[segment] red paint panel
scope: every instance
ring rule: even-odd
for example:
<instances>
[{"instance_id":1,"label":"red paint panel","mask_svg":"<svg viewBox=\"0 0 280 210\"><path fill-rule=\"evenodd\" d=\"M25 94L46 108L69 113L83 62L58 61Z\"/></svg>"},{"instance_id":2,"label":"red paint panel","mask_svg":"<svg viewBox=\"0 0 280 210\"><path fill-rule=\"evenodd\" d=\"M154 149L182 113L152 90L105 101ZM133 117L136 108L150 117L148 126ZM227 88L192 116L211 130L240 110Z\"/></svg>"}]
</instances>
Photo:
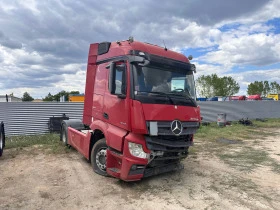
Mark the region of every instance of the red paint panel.
<instances>
[{"instance_id":1,"label":"red paint panel","mask_svg":"<svg viewBox=\"0 0 280 210\"><path fill-rule=\"evenodd\" d=\"M102 131L105 137L106 138L107 138L107 134L108 124L105 122L101 120L96 119L91 123L90 127L92 131L93 129L93 131L97 129L98 130ZM107 142L107 139L106 140Z\"/></svg>"},{"instance_id":2,"label":"red paint panel","mask_svg":"<svg viewBox=\"0 0 280 210\"><path fill-rule=\"evenodd\" d=\"M94 93L99 94L104 94L107 82L108 69L106 69L106 65L108 64L101 64L97 66L95 79L94 88Z\"/></svg>"},{"instance_id":3,"label":"red paint panel","mask_svg":"<svg viewBox=\"0 0 280 210\"><path fill-rule=\"evenodd\" d=\"M102 121L103 115L103 111L102 113L103 107L103 100L104 96L102 95L94 94L93 99L92 111L92 115L94 118L101 119Z\"/></svg>"},{"instance_id":4,"label":"red paint panel","mask_svg":"<svg viewBox=\"0 0 280 210\"><path fill-rule=\"evenodd\" d=\"M107 81L108 71L106 68L106 64L102 64L97 67L96 72L94 87L94 91L92 109L92 116L95 118L99 119L103 119L103 108L104 94L106 87Z\"/></svg>"},{"instance_id":5,"label":"red paint panel","mask_svg":"<svg viewBox=\"0 0 280 210\"><path fill-rule=\"evenodd\" d=\"M127 131L125 130L112 125L108 125L106 141L108 146L117 150L121 152L122 152L123 148L123 143L124 137L127 133Z\"/></svg>"},{"instance_id":6,"label":"red paint panel","mask_svg":"<svg viewBox=\"0 0 280 210\"><path fill-rule=\"evenodd\" d=\"M113 95L108 92L107 91L104 95L104 105L103 112L108 114L108 119L103 118L103 120L109 124L111 124L124 129L129 130L129 107L128 98L124 99L121 99L119 98L115 95Z\"/></svg>"},{"instance_id":7,"label":"red paint panel","mask_svg":"<svg viewBox=\"0 0 280 210\"><path fill-rule=\"evenodd\" d=\"M154 121L158 120L163 121L172 121L175 119L182 121L200 121L200 108L198 107L178 106L173 105L155 104L142 104L142 105L144 112L145 119L148 121Z\"/></svg>"},{"instance_id":8,"label":"red paint panel","mask_svg":"<svg viewBox=\"0 0 280 210\"><path fill-rule=\"evenodd\" d=\"M89 159L89 152L88 154L89 149L91 134L89 131L87 134L85 134L73 128L69 127L68 128L68 144L70 145L79 151L82 155L88 159Z\"/></svg>"},{"instance_id":9,"label":"red paint panel","mask_svg":"<svg viewBox=\"0 0 280 210\"><path fill-rule=\"evenodd\" d=\"M135 41L132 43L127 42L129 41L122 41L120 45L115 42L112 42L109 50L108 53L98 56L98 61L113 57L125 55L130 53L131 50L138 50L152 54L160 56L165 57L184 62L189 62L188 58L182 54L173 51L167 50L167 51L162 47L146 43Z\"/></svg>"},{"instance_id":10,"label":"red paint panel","mask_svg":"<svg viewBox=\"0 0 280 210\"><path fill-rule=\"evenodd\" d=\"M146 122L144 117L144 113L143 110L142 105L139 101L135 101L131 100L131 126L132 132L137 133L147 134L148 133L147 131Z\"/></svg>"},{"instance_id":11,"label":"red paint panel","mask_svg":"<svg viewBox=\"0 0 280 210\"><path fill-rule=\"evenodd\" d=\"M122 180L129 181L133 181L141 179L143 176L143 174L137 175L129 175L129 172L132 165L146 165L148 164L148 160L147 159L139 158L135 157L130 154L128 146L128 142L132 142L140 144L142 144L143 149L146 153L150 153L150 150L147 149L145 140L143 135L133 134L134 133L129 133L125 138L123 153L122 165L121 170L120 177Z\"/></svg>"},{"instance_id":12,"label":"red paint panel","mask_svg":"<svg viewBox=\"0 0 280 210\"><path fill-rule=\"evenodd\" d=\"M94 43L96 44L91 44L89 49L88 62L86 78L85 89L85 97L84 106L83 119L83 123L87 125L90 125L92 116L91 117L92 109L93 98L94 86L96 69L96 65L98 47L98 43Z\"/></svg>"},{"instance_id":13,"label":"red paint panel","mask_svg":"<svg viewBox=\"0 0 280 210\"><path fill-rule=\"evenodd\" d=\"M103 112L107 114L109 118L103 118L103 120L109 124L111 124L120 128L130 131L131 128L130 123L130 105L129 94L130 88L129 90L129 85L127 85L127 95L125 99L118 98L118 96L116 95L111 94L108 89L108 85L106 85L105 90L106 88L104 95L104 103ZM126 76L127 84L130 84L129 73L129 65L127 65L127 72ZM108 81L109 74L107 74L107 79Z\"/></svg>"},{"instance_id":14,"label":"red paint panel","mask_svg":"<svg viewBox=\"0 0 280 210\"><path fill-rule=\"evenodd\" d=\"M83 116L83 123L89 125L91 122L91 115L93 99L94 83L95 75L96 65L88 65L86 78L85 93L84 109Z\"/></svg>"}]
</instances>

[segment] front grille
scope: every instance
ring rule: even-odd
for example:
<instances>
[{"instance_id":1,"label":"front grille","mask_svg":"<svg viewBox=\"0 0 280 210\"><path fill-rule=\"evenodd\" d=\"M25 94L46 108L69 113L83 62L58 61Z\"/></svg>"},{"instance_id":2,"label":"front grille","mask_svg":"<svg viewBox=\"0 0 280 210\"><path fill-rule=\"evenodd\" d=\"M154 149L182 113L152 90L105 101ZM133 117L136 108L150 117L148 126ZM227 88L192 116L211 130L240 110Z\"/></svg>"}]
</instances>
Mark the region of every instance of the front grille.
<instances>
[{"instance_id":1,"label":"front grille","mask_svg":"<svg viewBox=\"0 0 280 210\"><path fill-rule=\"evenodd\" d=\"M174 134L171 129L171 125L172 121L157 121L157 134L160 135L174 135ZM199 127L199 122L182 122L182 125L183 129L180 135L187 135L194 134L197 130ZM148 121L147 124L148 129L150 132L150 121Z\"/></svg>"},{"instance_id":2,"label":"front grille","mask_svg":"<svg viewBox=\"0 0 280 210\"><path fill-rule=\"evenodd\" d=\"M144 176L149 176L152 174L160 173L178 169L180 168L180 160L188 156L188 148L193 145L192 137L199 127L199 122L181 122L183 130L178 136L172 132L171 127L172 121L157 121L159 122L152 121L148 121L147 125L150 135L145 135L146 144L147 148L152 151L150 155L150 160L144 172Z\"/></svg>"},{"instance_id":3,"label":"front grille","mask_svg":"<svg viewBox=\"0 0 280 210\"><path fill-rule=\"evenodd\" d=\"M145 136L147 146L149 150L156 151L175 152L185 152L188 147L193 145L192 138L192 136L190 135L180 136L176 136L172 135L174 136Z\"/></svg>"}]
</instances>

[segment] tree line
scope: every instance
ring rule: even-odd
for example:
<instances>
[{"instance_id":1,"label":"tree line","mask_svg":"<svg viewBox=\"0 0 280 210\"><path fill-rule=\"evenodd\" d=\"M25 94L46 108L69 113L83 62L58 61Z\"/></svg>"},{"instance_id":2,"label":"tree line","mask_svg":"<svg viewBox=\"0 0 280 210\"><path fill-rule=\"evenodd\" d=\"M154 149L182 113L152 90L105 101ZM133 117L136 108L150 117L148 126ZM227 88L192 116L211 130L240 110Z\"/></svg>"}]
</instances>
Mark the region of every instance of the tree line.
<instances>
[{"instance_id":1,"label":"tree line","mask_svg":"<svg viewBox=\"0 0 280 210\"><path fill-rule=\"evenodd\" d=\"M201 97L207 97L207 98L215 96L231 96L236 94L239 92L240 88L239 84L230 76L218 77L217 74L213 74L209 75L203 75L199 77L196 81L196 85L197 91ZM250 95L256 95L258 94L262 96L267 96L267 94L275 94L280 93L280 86L276 81L272 82L264 81L256 81L254 82L249 84L247 88L247 94Z\"/></svg>"},{"instance_id":2,"label":"tree line","mask_svg":"<svg viewBox=\"0 0 280 210\"><path fill-rule=\"evenodd\" d=\"M196 81L196 85L197 91L201 97L207 97L207 98L215 96L231 96L236 94L240 91L240 86L233 77L229 76L218 77L218 74L213 74L209 75L203 75L199 77ZM248 85L247 90L247 95L254 95L258 94L262 96L267 96L267 94L273 94L280 93L280 85L276 81L272 82L264 81L254 81ZM50 93L42 99L45 101L60 101L60 97L63 96L65 97L65 101L69 101L69 94L80 94L79 91L72 91L68 92L63 90L58 93L53 95ZM24 101L33 101L34 99L28 92L24 92L22 99Z\"/></svg>"},{"instance_id":3,"label":"tree line","mask_svg":"<svg viewBox=\"0 0 280 210\"><path fill-rule=\"evenodd\" d=\"M63 90L58 93L53 95L51 93L47 93L49 94L42 99L42 100L47 102L50 101L55 101L59 102L61 97L63 96L65 97L65 101L68 101L69 99L69 95L72 94L80 94L80 92L78 91L72 91L68 92L68 91ZM23 94L22 101L32 101L35 99L27 92L26 92Z\"/></svg>"}]
</instances>

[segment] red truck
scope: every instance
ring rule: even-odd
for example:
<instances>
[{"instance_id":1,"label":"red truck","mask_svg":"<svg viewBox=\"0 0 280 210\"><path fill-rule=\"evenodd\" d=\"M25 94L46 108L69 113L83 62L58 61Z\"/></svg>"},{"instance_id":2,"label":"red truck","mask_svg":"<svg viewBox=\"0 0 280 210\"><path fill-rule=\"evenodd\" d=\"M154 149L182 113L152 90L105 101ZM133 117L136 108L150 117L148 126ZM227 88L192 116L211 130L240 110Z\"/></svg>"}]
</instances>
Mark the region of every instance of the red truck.
<instances>
[{"instance_id":1,"label":"red truck","mask_svg":"<svg viewBox=\"0 0 280 210\"><path fill-rule=\"evenodd\" d=\"M262 100L261 95L257 94L258 95L249 95L247 98L248 101L251 101Z\"/></svg>"},{"instance_id":2,"label":"red truck","mask_svg":"<svg viewBox=\"0 0 280 210\"><path fill-rule=\"evenodd\" d=\"M246 96L244 95L240 96L231 96L231 101L241 101L246 100Z\"/></svg>"},{"instance_id":3,"label":"red truck","mask_svg":"<svg viewBox=\"0 0 280 210\"><path fill-rule=\"evenodd\" d=\"M170 171L182 169L183 165L179 161L188 156L188 148L193 145L193 136L199 127L201 119L200 114L200 109L196 102L194 79L195 65L190 63L188 58L181 54L151 44L135 41L131 39L124 41L96 43L90 45L86 78L84 107L82 120L66 120L62 122L61 139L64 143L77 149L84 157L90 161L95 172L105 176L109 175L127 181L135 181L150 176Z\"/></svg>"}]
</instances>

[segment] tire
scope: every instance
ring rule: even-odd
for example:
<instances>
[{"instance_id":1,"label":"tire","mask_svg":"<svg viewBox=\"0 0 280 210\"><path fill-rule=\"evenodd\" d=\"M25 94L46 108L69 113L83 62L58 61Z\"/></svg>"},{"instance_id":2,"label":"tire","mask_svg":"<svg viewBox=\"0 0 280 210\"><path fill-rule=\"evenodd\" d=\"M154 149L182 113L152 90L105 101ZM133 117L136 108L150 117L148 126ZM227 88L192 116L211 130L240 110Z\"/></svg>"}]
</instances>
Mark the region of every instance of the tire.
<instances>
[{"instance_id":1,"label":"tire","mask_svg":"<svg viewBox=\"0 0 280 210\"><path fill-rule=\"evenodd\" d=\"M106 158L107 150L108 146L107 146L105 138L98 140L94 145L91 151L91 164L95 173L96 173L103 176L108 176L107 172L106 171Z\"/></svg>"},{"instance_id":2,"label":"tire","mask_svg":"<svg viewBox=\"0 0 280 210\"><path fill-rule=\"evenodd\" d=\"M0 158L2 156L5 145L5 135L4 128L4 124L5 123L1 122L0 127Z\"/></svg>"},{"instance_id":3,"label":"tire","mask_svg":"<svg viewBox=\"0 0 280 210\"><path fill-rule=\"evenodd\" d=\"M66 125L66 124L63 123L61 128L60 139L66 147L68 144L68 134L67 129L68 129Z\"/></svg>"}]
</instances>

